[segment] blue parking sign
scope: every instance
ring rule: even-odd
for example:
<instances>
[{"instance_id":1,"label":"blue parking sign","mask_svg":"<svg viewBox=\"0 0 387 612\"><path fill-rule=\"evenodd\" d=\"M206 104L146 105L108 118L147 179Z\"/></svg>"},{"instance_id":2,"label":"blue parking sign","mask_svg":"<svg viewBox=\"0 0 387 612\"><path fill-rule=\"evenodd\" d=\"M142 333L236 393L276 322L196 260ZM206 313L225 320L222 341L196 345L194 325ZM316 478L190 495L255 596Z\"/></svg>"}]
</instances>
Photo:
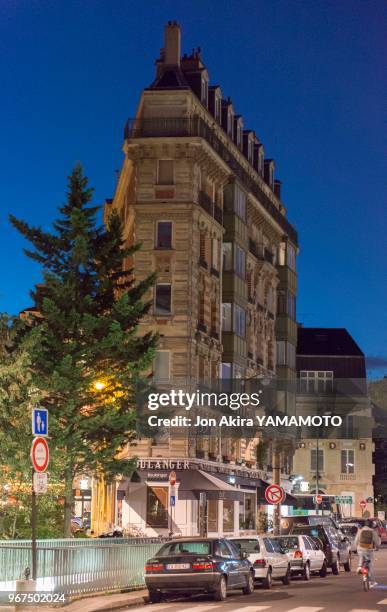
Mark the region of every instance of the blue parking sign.
<instances>
[{"instance_id":1,"label":"blue parking sign","mask_svg":"<svg viewBox=\"0 0 387 612\"><path fill-rule=\"evenodd\" d=\"M35 436L48 436L48 413L47 409L41 408L34 408L32 411L32 434Z\"/></svg>"},{"instance_id":2,"label":"blue parking sign","mask_svg":"<svg viewBox=\"0 0 387 612\"><path fill-rule=\"evenodd\" d=\"M171 507L175 506L176 499L175 495L171 495L170 498L170 505Z\"/></svg>"}]
</instances>

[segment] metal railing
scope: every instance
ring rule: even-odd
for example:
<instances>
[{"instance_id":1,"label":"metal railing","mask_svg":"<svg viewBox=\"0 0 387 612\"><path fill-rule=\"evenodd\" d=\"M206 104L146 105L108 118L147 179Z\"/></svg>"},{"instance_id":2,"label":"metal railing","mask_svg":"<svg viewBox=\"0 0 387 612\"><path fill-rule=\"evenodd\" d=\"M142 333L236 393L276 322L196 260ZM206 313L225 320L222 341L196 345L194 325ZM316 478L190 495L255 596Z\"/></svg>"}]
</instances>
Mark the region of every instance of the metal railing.
<instances>
[{"instance_id":1,"label":"metal railing","mask_svg":"<svg viewBox=\"0 0 387 612\"><path fill-rule=\"evenodd\" d=\"M174 137L181 136L200 137L205 139L216 153L223 159L248 190L254 195L296 245L298 240L296 230L289 222L271 200L260 185L253 167L251 167L251 174L244 168L233 153L231 147L227 147L217 135L214 129L201 117L197 115L189 117L165 117L133 119L128 119L124 129L124 139L130 139L156 137Z\"/></svg>"},{"instance_id":2,"label":"metal railing","mask_svg":"<svg viewBox=\"0 0 387 612\"><path fill-rule=\"evenodd\" d=\"M90 592L140 587L144 585L144 567L146 560L154 556L163 543L160 539L130 538L131 539L116 538L118 539L88 540L39 540L37 544L37 589L47 591L60 592L70 595ZM31 541L0 541L0 590L14 590L14 580L23 578L25 569L31 566Z\"/></svg>"}]
</instances>

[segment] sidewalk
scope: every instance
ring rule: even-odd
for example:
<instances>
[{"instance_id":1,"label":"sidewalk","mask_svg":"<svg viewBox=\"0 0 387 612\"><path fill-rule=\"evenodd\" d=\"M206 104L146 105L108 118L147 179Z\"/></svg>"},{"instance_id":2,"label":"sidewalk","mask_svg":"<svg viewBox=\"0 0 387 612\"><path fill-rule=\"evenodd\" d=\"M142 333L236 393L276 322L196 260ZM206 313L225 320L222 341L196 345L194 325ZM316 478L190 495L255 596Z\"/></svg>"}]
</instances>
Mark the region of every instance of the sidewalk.
<instances>
[{"instance_id":1,"label":"sidewalk","mask_svg":"<svg viewBox=\"0 0 387 612\"><path fill-rule=\"evenodd\" d=\"M82 598L78 598L67 605L54 607L44 606L32 606L24 607L23 610L33 611L37 610L49 612L57 612L62 609L65 612L100 612L114 610L119 610L125 608L144 604L146 598L149 592L145 589L124 593L120 593L108 595L103 595L87 596ZM0 612L13 612L15 608L12 606L0 606Z\"/></svg>"}]
</instances>

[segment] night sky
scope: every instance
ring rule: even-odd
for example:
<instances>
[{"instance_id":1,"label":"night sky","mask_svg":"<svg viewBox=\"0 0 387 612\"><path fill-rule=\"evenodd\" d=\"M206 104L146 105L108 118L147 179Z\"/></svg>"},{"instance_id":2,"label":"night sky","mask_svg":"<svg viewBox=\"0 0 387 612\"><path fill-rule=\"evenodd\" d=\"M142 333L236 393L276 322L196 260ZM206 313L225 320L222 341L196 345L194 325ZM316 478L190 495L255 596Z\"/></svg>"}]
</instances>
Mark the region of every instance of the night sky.
<instances>
[{"instance_id":1,"label":"night sky","mask_svg":"<svg viewBox=\"0 0 387 612\"><path fill-rule=\"evenodd\" d=\"M0 310L15 313L31 304L28 291L39 278L39 268L22 254L24 243L7 221L8 212L48 228L65 196L66 177L79 159L95 188L95 203L113 195L116 170L120 168L124 120L134 115L142 88L149 85L154 77L154 62L163 43L163 26L168 19L177 19L183 30L182 50L187 52L200 45L211 83L221 85L223 94L232 98L237 113L244 115L245 127L254 129L265 146L265 155L276 159L276 176L283 181L282 197L290 219L297 227L300 239L298 318L306 326L346 327L367 356L371 376L387 375L386 276L386 170L385 139L386 61L387 3L371 0L277 1L237 0L175 1L84 0L78 1L0 0L0 83L1 269Z\"/></svg>"}]
</instances>

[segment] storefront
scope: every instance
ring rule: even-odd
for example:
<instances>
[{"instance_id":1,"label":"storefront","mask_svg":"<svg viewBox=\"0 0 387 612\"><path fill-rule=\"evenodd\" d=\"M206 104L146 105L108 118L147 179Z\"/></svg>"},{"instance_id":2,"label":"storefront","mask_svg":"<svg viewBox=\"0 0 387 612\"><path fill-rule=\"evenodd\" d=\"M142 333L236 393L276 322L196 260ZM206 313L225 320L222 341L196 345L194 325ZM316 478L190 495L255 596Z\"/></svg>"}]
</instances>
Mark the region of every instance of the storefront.
<instances>
[{"instance_id":1,"label":"storefront","mask_svg":"<svg viewBox=\"0 0 387 612\"><path fill-rule=\"evenodd\" d=\"M138 460L137 468L130 479L124 479L117 485L117 509L116 524L122 527L126 534L150 536L174 534L183 536L206 535L234 535L255 533L257 528L257 501L266 485L267 474L262 471L198 459L164 459L151 458ZM169 481L171 471L176 473L176 484L172 489Z\"/></svg>"}]
</instances>

